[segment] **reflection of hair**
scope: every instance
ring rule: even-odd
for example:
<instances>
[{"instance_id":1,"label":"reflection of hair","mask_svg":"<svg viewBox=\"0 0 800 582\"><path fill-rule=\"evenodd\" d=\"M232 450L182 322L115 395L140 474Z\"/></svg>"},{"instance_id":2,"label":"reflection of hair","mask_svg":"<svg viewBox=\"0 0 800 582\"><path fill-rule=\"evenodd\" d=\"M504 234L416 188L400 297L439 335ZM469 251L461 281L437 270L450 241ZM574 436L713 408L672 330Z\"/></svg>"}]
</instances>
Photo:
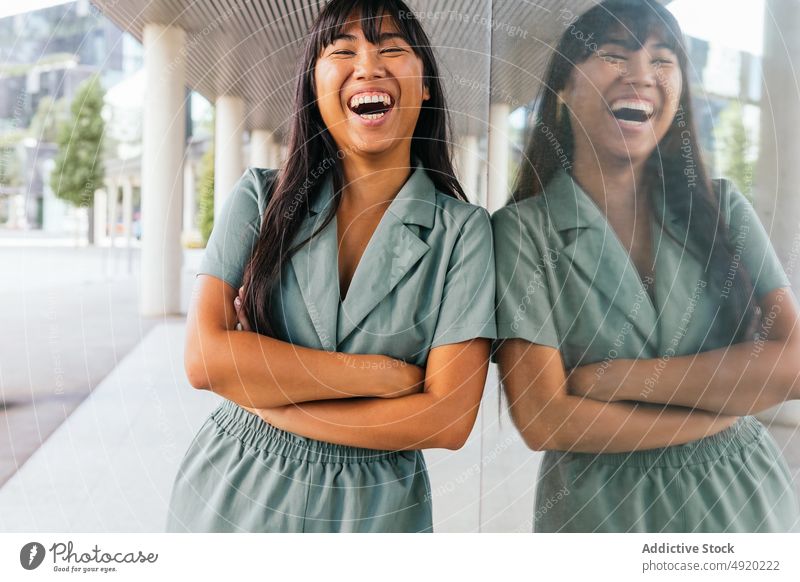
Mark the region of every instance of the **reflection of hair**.
<instances>
[{"instance_id":1,"label":"reflection of hair","mask_svg":"<svg viewBox=\"0 0 800 582\"><path fill-rule=\"evenodd\" d=\"M331 168L335 197L330 212L312 237L322 230L335 216L344 182L341 158L350 152L340 152L324 123L316 103L314 76L316 62L323 49L333 42L353 15L359 15L363 32L369 43L378 44L382 17L386 15L391 18L400 33L423 63L424 80L431 98L423 102L411 143L411 155L419 160L440 192L461 199L466 199L455 176L450 159L449 121L438 69L428 37L410 9L400 0L333 0L322 9L311 28L300 60L289 137L287 160L280 171L263 218L257 243L244 275L244 308L257 332L271 333L269 318L271 289L279 278L283 266L293 253L309 239L292 246L312 196L317 195L326 169Z\"/></svg>"},{"instance_id":2,"label":"reflection of hair","mask_svg":"<svg viewBox=\"0 0 800 582\"><path fill-rule=\"evenodd\" d=\"M736 339L742 340L756 323L752 281L742 265L734 259L735 251L729 241L728 230L721 212L719 196L714 193L703 162L694 124L688 75L688 60L679 24L668 10L655 1L610 0L594 7L577 19L569 21L549 64L540 95L536 119L514 189L513 198L517 201L541 193L560 167L568 171L572 168L574 141L568 114L559 114L558 95L566 86L574 67L591 57L608 38L628 37L636 46L642 46L653 34L674 51L681 71L682 85L678 112L670 128L647 162L644 185L651 197L661 189L667 206L688 225L688 240L679 241L704 264L711 281L721 288L730 272L736 271L737 282L717 317L717 322L728 329L733 320L737 326ZM665 227L669 236L676 237Z\"/></svg>"}]
</instances>

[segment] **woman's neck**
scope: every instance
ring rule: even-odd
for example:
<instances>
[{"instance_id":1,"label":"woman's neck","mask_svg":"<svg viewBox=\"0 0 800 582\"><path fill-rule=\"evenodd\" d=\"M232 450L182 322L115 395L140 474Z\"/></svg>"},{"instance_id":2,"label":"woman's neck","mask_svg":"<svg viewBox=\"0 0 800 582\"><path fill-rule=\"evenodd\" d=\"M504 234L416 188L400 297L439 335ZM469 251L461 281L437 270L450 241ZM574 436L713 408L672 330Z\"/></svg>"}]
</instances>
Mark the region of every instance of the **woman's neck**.
<instances>
[{"instance_id":1,"label":"woman's neck","mask_svg":"<svg viewBox=\"0 0 800 582\"><path fill-rule=\"evenodd\" d=\"M589 196L593 199L596 204L608 214L616 214L620 212L629 212L636 208L637 203L645 198L645 194L642 190L642 179L645 163L634 164L631 160L617 161L601 160L598 156L594 155L586 159L580 159L576 156L572 172L572 177Z\"/></svg>"},{"instance_id":2,"label":"woman's neck","mask_svg":"<svg viewBox=\"0 0 800 582\"><path fill-rule=\"evenodd\" d=\"M397 148L398 152L394 150L375 155L350 154L343 159L343 168L345 184L342 199L342 204L350 208L358 208L368 213L372 210L382 212L395 197L407 180L412 171L410 149Z\"/></svg>"}]
</instances>

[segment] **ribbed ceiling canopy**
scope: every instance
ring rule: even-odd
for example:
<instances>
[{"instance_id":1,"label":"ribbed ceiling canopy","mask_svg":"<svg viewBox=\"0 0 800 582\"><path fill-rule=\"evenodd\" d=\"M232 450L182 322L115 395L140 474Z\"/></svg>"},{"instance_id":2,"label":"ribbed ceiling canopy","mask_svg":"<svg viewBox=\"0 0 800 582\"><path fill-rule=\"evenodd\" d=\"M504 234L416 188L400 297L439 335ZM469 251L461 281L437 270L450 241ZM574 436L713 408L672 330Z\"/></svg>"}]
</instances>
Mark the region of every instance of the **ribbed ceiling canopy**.
<instances>
[{"instance_id":1,"label":"ribbed ceiling canopy","mask_svg":"<svg viewBox=\"0 0 800 582\"><path fill-rule=\"evenodd\" d=\"M145 24L152 23L178 26L186 31L187 84L210 100L226 94L242 96L247 104L247 128L264 128L282 133L290 116L298 54L304 42L306 33L324 1L312 0L93 0L94 4L115 23L141 41ZM457 131L474 134L485 131L489 102L505 102L517 107L531 100L538 92L541 76L552 47L565 29L568 15L580 13L595 4L595 0L413 0L408 3L418 16L435 46L450 107Z\"/></svg>"}]
</instances>

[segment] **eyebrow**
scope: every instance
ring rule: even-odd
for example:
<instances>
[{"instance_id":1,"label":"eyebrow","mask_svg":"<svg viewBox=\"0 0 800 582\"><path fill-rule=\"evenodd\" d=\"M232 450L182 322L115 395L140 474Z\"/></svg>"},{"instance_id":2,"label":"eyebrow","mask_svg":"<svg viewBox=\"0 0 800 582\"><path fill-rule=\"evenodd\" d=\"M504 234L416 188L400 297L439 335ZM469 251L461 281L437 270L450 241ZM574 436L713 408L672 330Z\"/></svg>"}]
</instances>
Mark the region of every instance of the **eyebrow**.
<instances>
[{"instance_id":1,"label":"eyebrow","mask_svg":"<svg viewBox=\"0 0 800 582\"><path fill-rule=\"evenodd\" d=\"M401 33L397 32L387 32L379 34L379 40L380 44L389 40L398 39L406 41L405 37ZM337 35L332 39L331 44L332 44L340 40L351 42L355 42L359 39L355 35L343 33Z\"/></svg>"},{"instance_id":2,"label":"eyebrow","mask_svg":"<svg viewBox=\"0 0 800 582\"><path fill-rule=\"evenodd\" d=\"M636 40L632 39L610 38L600 43L600 47L607 44L612 44L621 46L628 50L635 51L645 48L645 47L639 44ZM674 48L668 44L663 42L661 42L656 44L653 48L655 50L665 49L675 53Z\"/></svg>"}]
</instances>

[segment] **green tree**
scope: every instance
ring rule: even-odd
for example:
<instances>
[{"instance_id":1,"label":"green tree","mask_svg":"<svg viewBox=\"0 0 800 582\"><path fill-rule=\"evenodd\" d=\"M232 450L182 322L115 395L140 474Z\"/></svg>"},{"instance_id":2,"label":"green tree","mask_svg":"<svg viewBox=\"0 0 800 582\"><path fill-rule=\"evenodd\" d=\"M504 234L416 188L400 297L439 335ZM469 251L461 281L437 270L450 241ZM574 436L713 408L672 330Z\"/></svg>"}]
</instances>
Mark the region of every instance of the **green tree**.
<instances>
[{"instance_id":1,"label":"green tree","mask_svg":"<svg viewBox=\"0 0 800 582\"><path fill-rule=\"evenodd\" d=\"M68 105L63 98L55 101L49 96L45 96L40 100L35 113L31 121L29 131L30 136L43 142L54 143L57 141L60 128L64 123L68 113Z\"/></svg>"},{"instance_id":2,"label":"green tree","mask_svg":"<svg viewBox=\"0 0 800 582\"><path fill-rule=\"evenodd\" d=\"M750 155L750 140L743 121L743 109L739 101L734 101L721 113L716 129L716 137L719 160L719 167L725 177L733 181L742 193L752 202L753 188L753 175L755 162Z\"/></svg>"},{"instance_id":3,"label":"green tree","mask_svg":"<svg viewBox=\"0 0 800 582\"><path fill-rule=\"evenodd\" d=\"M204 244L207 244L209 238L213 227L214 215L214 148L212 139L210 147L203 156L200 163L198 184L199 196L199 205L197 223Z\"/></svg>"},{"instance_id":4,"label":"green tree","mask_svg":"<svg viewBox=\"0 0 800 582\"><path fill-rule=\"evenodd\" d=\"M24 130L12 130L0 135L0 189L7 188L16 188L24 185L23 172L23 165L20 156L20 151L21 143L25 136Z\"/></svg>"},{"instance_id":5,"label":"green tree","mask_svg":"<svg viewBox=\"0 0 800 582\"><path fill-rule=\"evenodd\" d=\"M103 140L105 124L101 114L103 106L103 92L98 77L93 77L80 86L70 106L70 119L60 126L57 139L58 151L56 156L54 169L51 175L51 187L56 196L76 206L89 208L89 241L93 244L93 207L94 191L104 183Z\"/></svg>"}]
</instances>

